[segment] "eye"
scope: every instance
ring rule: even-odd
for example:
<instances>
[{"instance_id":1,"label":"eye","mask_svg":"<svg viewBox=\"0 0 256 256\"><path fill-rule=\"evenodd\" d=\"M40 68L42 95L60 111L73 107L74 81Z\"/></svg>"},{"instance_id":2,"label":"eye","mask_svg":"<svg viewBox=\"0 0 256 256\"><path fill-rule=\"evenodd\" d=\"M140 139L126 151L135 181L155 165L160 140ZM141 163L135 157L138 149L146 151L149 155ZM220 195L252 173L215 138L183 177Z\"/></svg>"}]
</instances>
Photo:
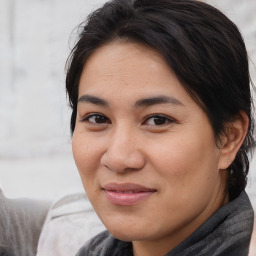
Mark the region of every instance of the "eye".
<instances>
[{"instance_id":1,"label":"eye","mask_svg":"<svg viewBox=\"0 0 256 256\"><path fill-rule=\"evenodd\" d=\"M170 118L164 115L158 114L154 114L156 115L152 115L145 120L143 124L145 125L158 126L169 124L175 121Z\"/></svg>"},{"instance_id":2,"label":"eye","mask_svg":"<svg viewBox=\"0 0 256 256\"><path fill-rule=\"evenodd\" d=\"M101 114L92 114L88 115L84 118L81 120L84 122L88 122L94 124L101 124L110 123L110 120L105 116Z\"/></svg>"}]
</instances>

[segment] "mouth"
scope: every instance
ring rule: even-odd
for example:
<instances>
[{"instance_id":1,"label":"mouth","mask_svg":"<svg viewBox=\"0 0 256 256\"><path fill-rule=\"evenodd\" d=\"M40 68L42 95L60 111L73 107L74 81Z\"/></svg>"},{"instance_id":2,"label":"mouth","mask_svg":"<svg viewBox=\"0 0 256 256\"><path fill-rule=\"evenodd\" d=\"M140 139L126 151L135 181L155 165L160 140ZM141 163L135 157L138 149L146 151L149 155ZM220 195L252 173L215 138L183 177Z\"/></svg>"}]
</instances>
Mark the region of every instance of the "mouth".
<instances>
[{"instance_id":1,"label":"mouth","mask_svg":"<svg viewBox=\"0 0 256 256\"><path fill-rule=\"evenodd\" d=\"M116 183L109 183L102 187L107 199L113 204L121 206L131 206L137 204L142 201L148 198L156 192L156 190L132 183L124 183L120 184Z\"/></svg>"}]
</instances>

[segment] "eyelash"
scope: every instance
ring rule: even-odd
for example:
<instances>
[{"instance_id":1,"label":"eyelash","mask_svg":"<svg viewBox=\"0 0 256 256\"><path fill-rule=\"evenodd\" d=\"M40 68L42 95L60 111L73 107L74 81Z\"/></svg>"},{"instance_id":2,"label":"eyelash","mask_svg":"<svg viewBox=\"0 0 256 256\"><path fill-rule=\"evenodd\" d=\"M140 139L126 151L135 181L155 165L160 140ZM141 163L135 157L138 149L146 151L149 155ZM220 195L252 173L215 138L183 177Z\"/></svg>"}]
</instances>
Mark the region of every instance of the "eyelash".
<instances>
[{"instance_id":1,"label":"eyelash","mask_svg":"<svg viewBox=\"0 0 256 256\"><path fill-rule=\"evenodd\" d=\"M148 116L143 123L144 124L148 125L146 123L146 122L151 119L154 118L154 119L158 119L158 122L161 118L164 122L163 124L156 125L158 124L154 125L151 126L161 126L175 122L174 121L173 119L165 115L161 114L153 114L149 116Z\"/></svg>"},{"instance_id":2,"label":"eyelash","mask_svg":"<svg viewBox=\"0 0 256 256\"><path fill-rule=\"evenodd\" d=\"M142 124L144 125L153 126L161 126L175 122L172 118L169 117L162 114L151 114L151 115L146 117ZM97 113L94 113L87 115L82 119L81 118L81 122L86 122L97 125L103 125L101 124L111 123L110 119L108 119L105 115ZM165 122L161 124L150 125L145 123L151 119L156 119L154 121L159 121L161 120ZM100 123L94 122L89 121L90 117L91 119L92 117L97 118L101 118L106 120L103 122L98 122Z\"/></svg>"},{"instance_id":3,"label":"eyelash","mask_svg":"<svg viewBox=\"0 0 256 256\"><path fill-rule=\"evenodd\" d=\"M107 123L111 123L109 119L105 116L103 114L95 113L91 113L93 114L86 115L83 119L82 117L81 122L85 122L98 125L105 124L106 122L105 123L101 123L91 122L89 120L90 118L95 117L103 118L107 121L109 122Z\"/></svg>"}]
</instances>

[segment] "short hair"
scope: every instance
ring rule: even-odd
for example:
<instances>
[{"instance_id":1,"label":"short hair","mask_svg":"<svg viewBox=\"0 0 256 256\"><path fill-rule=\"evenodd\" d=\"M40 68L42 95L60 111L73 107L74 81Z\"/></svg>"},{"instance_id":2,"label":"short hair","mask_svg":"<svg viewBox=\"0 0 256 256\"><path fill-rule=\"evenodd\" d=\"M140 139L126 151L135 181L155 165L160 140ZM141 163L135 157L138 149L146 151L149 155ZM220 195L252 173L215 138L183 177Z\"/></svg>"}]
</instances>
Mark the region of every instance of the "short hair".
<instances>
[{"instance_id":1,"label":"short hair","mask_svg":"<svg viewBox=\"0 0 256 256\"><path fill-rule=\"evenodd\" d=\"M91 14L85 22L80 25L79 38L68 59L67 64L66 89L72 110L71 121L71 134L75 128L77 111L78 91L79 82L84 65L89 56L100 47L114 41L137 42L142 43L154 49L162 55L185 89L195 101L204 111L208 117L214 132L217 143L225 132L226 125L243 111L249 117L249 128L245 139L233 162L228 169L229 173L228 185L230 200L235 199L246 186L249 167L248 153L255 145L253 134L252 101L250 86L251 82L249 72L247 51L242 37L236 25L217 9L205 3L194 0L114 0L108 2Z\"/></svg>"}]
</instances>

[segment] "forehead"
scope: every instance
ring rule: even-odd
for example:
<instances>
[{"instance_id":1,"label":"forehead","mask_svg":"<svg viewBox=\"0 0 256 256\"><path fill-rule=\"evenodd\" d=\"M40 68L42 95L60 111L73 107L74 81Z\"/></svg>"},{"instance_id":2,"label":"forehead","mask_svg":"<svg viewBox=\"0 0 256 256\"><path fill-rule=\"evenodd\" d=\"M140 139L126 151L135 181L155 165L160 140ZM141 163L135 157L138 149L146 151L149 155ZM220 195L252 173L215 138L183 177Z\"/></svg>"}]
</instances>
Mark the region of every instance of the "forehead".
<instances>
[{"instance_id":1,"label":"forehead","mask_svg":"<svg viewBox=\"0 0 256 256\"><path fill-rule=\"evenodd\" d=\"M180 93L187 94L187 93L176 77L174 73L170 68L163 57L156 51L144 45L137 43L126 43L117 41L103 46L98 49L89 57L84 66L79 85L79 95L89 92L92 93L101 90L101 92L107 93L111 91L118 94L123 92L127 94L134 94L143 93L154 94L160 91L163 94L169 94L171 89L172 94Z\"/></svg>"},{"instance_id":2,"label":"forehead","mask_svg":"<svg viewBox=\"0 0 256 256\"><path fill-rule=\"evenodd\" d=\"M147 57L148 58L157 61L165 62L163 57L162 56L158 51L151 47L145 44L143 44L138 42L126 41L119 39L121 40L116 40L106 44L96 49L89 57L85 65L85 67L88 62L93 62L93 58L96 62L98 57L103 58L103 57L107 59L113 59L113 58L117 61L123 62L126 60L130 61L129 60L130 58L139 57L142 61L146 59L148 61Z\"/></svg>"},{"instance_id":3,"label":"forehead","mask_svg":"<svg viewBox=\"0 0 256 256\"><path fill-rule=\"evenodd\" d=\"M150 71L151 77L155 73L163 75L166 75L172 72L162 56L156 51L144 45L137 43L126 43L118 41L115 41L111 43L103 46L98 49L89 57L84 66L83 73L90 77L98 75L105 77L107 79L116 79L125 78L129 79L136 75L139 71L141 75L141 79L145 80L150 79L150 76L146 77L142 76Z\"/></svg>"}]
</instances>

